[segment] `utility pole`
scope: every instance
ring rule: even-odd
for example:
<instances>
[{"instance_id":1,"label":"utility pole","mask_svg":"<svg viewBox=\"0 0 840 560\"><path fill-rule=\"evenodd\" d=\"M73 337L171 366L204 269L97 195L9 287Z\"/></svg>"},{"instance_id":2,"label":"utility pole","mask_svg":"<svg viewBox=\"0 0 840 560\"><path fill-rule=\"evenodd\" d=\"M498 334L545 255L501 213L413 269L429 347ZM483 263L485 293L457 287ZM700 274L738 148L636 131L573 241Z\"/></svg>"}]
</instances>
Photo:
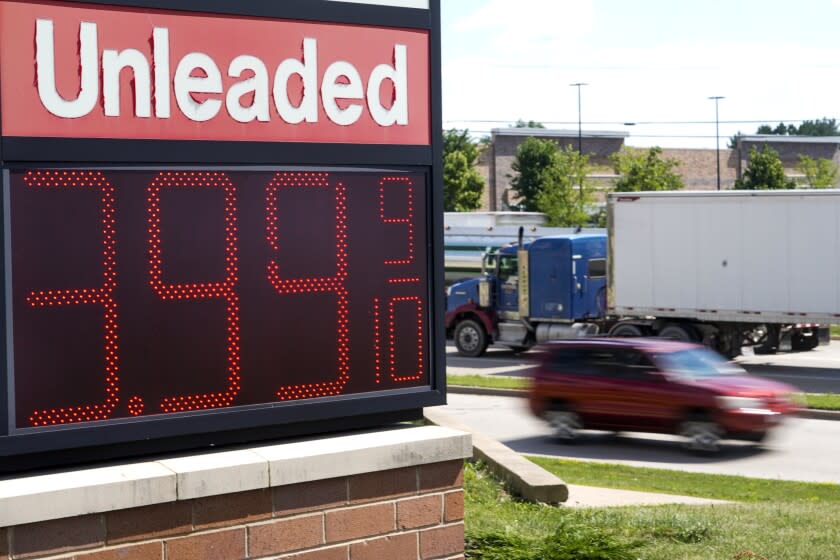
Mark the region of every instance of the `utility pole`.
<instances>
[{"instance_id":1,"label":"utility pole","mask_svg":"<svg viewBox=\"0 0 840 560\"><path fill-rule=\"evenodd\" d=\"M578 148L579 156L582 156L582 122L581 99L581 87L589 84L586 83L574 83L569 85L572 87L577 87L578 103ZM582 198L583 192L583 186L582 181L579 186L579 191Z\"/></svg>"},{"instance_id":2,"label":"utility pole","mask_svg":"<svg viewBox=\"0 0 840 560\"><path fill-rule=\"evenodd\" d=\"M717 191L721 190L720 165L719 131L719 117L718 104L720 99L726 99L722 96L712 96L707 99L714 100L715 104L715 113L716 135L716 157L717 179Z\"/></svg>"}]
</instances>

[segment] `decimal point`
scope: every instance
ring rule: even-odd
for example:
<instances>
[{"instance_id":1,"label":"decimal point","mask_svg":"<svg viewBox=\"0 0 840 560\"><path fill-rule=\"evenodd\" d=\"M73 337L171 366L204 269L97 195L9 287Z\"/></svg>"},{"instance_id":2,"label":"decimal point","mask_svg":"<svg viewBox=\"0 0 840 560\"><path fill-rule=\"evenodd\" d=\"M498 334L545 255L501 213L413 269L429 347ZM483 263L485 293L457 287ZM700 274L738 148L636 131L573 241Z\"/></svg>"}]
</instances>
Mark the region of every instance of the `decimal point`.
<instances>
[{"instance_id":1,"label":"decimal point","mask_svg":"<svg viewBox=\"0 0 840 560\"><path fill-rule=\"evenodd\" d=\"M143 414L145 406L143 399L139 396L134 396L129 399L128 405L128 409L129 413L133 416L139 416Z\"/></svg>"}]
</instances>

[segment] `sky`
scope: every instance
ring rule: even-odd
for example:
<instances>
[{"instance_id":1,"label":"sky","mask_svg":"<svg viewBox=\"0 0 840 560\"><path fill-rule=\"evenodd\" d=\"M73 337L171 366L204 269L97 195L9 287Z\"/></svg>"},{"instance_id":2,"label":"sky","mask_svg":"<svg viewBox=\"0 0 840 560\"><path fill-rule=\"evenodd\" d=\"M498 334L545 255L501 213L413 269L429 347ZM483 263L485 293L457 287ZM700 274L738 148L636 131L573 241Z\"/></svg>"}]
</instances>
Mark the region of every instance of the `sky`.
<instances>
[{"instance_id":1,"label":"sky","mask_svg":"<svg viewBox=\"0 0 840 560\"><path fill-rule=\"evenodd\" d=\"M721 149L735 133L754 134L760 124L794 123L825 118L840 119L840 0L441 0L442 22L443 127L468 129L476 136L488 135L491 129L507 127L518 119L540 121L548 128L578 130L578 90L583 131L618 131L630 133L625 143L632 146L716 148L716 105Z\"/></svg>"}]
</instances>

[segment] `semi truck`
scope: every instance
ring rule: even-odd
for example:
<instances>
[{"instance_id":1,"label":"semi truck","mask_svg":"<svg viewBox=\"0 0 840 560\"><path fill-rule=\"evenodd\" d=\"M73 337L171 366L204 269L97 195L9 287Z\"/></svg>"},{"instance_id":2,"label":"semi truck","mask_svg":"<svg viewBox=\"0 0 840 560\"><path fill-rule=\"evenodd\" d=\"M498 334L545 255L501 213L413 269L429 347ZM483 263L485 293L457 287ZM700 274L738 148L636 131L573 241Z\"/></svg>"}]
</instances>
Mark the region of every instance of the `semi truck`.
<instances>
[{"instance_id":1,"label":"semi truck","mask_svg":"<svg viewBox=\"0 0 840 560\"><path fill-rule=\"evenodd\" d=\"M485 256L483 276L452 284L447 291L446 329L461 356L481 356L492 342L520 351L546 341L594 335L623 336L652 336L702 343L732 359L747 347L760 354L785 350L808 350L828 341L828 325L840 322L840 190L796 190L792 191L747 191L611 193L607 201L608 227L606 233L576 233L541 237L526 244L525 239Z\"/></svg>"}]
</instances>

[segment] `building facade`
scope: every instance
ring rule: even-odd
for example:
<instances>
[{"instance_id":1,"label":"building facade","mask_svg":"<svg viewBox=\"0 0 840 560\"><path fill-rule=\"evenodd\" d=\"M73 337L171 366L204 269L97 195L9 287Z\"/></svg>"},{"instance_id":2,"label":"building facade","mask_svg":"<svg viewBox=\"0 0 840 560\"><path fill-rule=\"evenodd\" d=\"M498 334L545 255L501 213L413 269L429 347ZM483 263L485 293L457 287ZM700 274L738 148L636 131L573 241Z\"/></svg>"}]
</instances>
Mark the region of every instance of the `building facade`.
<instances>
[{"instance_id":1,"label":"building facade","mask_svg":"<svg viewBox=\"0 0 840 560\"><path fill-rule=\"evenodd\" d=\"M502 128L493 130L489 147L479 158L478 169L487 183L481 210L498 211L511 210L518 197L511 184L515 174L512 167L518 147L529 137L554 140L560 147L580 148L583 153L589 155L593 170L589 177L597 191L601 202L617 177L610 162L610 156L624 148L628 133L612 131L584 131L579 135L578 130L559 130L536 128ZM800 155L806 155L815 159L829 159L840 166L840 137L783 136L775 135L739 136L735 148L705 149L662 148L662 159L678 161L675 172L681 176L686 190L717 190L717 161L719 157L721 189L732 189L747 167L750 149L755 146L758 150L766 145L777 151L788 175L801 183L804 178L798 168Z\"/></svg>"}]
</instances>

